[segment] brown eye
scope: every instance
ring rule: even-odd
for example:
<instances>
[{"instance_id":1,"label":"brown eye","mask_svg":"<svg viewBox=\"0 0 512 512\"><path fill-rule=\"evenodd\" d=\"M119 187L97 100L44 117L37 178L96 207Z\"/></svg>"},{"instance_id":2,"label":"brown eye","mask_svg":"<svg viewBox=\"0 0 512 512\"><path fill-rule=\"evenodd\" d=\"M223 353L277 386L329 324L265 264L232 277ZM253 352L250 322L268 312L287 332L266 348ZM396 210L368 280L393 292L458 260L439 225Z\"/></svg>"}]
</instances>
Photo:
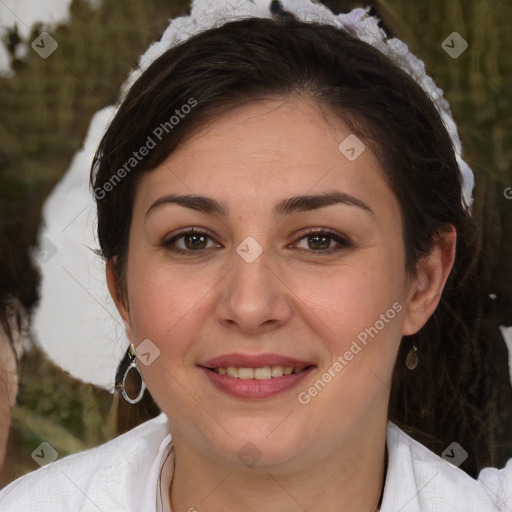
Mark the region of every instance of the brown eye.
<instances>
[{"instance_id":1,"label":"brown eye","mask_svg":"<svg viewBox=\"0 0 512 512\"><path fill-rule=\"evenodd\" d=\"M349 239L342 235L333 232L321 230L323 231L311 231L307 234L299 239L297 243L297 247L310 252L325 253L329 253L334 252L351 247L352 245Z\"/></svg>"},{"instance_id":2,"label":"brown eye","mask_svg":"<svg viewBox=\"0 0 512 512\"><path fill-rule=\"evenodd\" d=\"M205 231L193 229L188 229L173 237L162 242L162 246L166 248L167 250L181 254L190 254L195 252L198 253L206 249L222 247L219 244L215 243L212 237Z\"/></svg>"},{"instance_id":3,"label":"brown eye","mask_svg":"<svg viewBox=\"0 0 512 512\"><path fill-rule=\"evenodd\" d=\"M183 235L184 243L186 248L192 250L202 249L206 248L207 242L208 237L198 234L194 234L190 235Z\"/></svg>"},{"instance_id":4,"label":"brown eye","mask_svg":"<svg viewBox=\"0 0 512 512\"><path fill-rule=\"evenodd\" d=\"M309 248L314 250L323 249L323 250L328 249L332 240L331 236L321 235L315 235L307 237L308 243Z\"/></svg>"}]
</instances>

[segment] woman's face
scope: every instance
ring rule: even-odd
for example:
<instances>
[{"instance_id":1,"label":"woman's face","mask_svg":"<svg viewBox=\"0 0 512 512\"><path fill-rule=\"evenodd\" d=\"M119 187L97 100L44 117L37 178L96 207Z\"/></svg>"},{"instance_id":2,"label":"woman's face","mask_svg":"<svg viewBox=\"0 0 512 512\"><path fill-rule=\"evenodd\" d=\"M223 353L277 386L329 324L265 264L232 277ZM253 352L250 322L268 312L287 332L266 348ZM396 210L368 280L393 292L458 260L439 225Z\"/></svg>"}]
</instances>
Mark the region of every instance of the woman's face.
<instances>
[{"instance_id":1,"label":"woman's face","mask_svg":"<svg viewBox=\"0 0 512 512\"><path fill-rule=\"evenodd\" d=\"M161 166L143 176L138 185L131 224L127 269L127 309L117 300L133 344L145 343L139 353L139 368L155 401L169 418L173 435L206 456L237 465L247 456L269 465L324 458L344 444L371 436L376 423L385 424L392 371L401 337L421 327L407 313L418 283L407 276L399 205L383 176L381 165L368 146L364 147L345 126L331 127L311 104L296 98L248 104L221 116L186 141ZM303 368L301 372L288 375L283 367ZM228 368L229 376L205 367ZM114 274L108 269L111 291Z\"/></svg>"}]
</instances>

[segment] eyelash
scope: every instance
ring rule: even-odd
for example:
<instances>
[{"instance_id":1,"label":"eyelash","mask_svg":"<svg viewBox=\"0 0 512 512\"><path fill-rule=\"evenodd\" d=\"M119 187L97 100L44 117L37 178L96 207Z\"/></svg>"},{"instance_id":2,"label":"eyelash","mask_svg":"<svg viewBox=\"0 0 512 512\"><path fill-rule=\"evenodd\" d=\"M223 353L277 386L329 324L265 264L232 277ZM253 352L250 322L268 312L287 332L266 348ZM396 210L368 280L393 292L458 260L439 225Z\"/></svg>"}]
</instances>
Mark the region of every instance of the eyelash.
<instances>
[{"instance_id":1,"label":"eyelash","mask_svg":"<svg viewBox=\"0 0 512 512\"><path fill-rule=\"evenodd\" d=\"M315 250L301 249L302 250L314 254L329 254L353 247L352 243L348 238L328 229L312 229L306 232L297 240L300 241L315 236L326 236L338 243L338 246L330 249L313 251ZM180 232L171 238L166 240L163 240L161 245L168 250L177 254L190 255L203 252L205 249L192 250L179 248L174 245L177 240L188 235L202 235L214 241L214 237L204 230L196 228L188 228L185 230Z\"/></svg>"}]
</instances>

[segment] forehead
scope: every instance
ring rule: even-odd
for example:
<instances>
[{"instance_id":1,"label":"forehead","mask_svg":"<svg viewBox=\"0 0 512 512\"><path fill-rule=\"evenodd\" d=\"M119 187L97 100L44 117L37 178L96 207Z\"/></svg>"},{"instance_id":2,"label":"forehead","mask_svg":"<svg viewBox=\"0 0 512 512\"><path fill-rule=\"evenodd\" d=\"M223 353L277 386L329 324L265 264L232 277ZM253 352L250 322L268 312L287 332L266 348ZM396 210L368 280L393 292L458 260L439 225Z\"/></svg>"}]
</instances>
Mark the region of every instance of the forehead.
<instances>
[{"instance_id":1,"label":"forehead","mask_svg":"<svg viewBox=\"0 0 512 512\"><path fill-rule=\"evenodd\" d=\"M168 159L154 170L144 175L139 184L136 202L145 208L160 195L167 193L200 194L218 198L246 210L253 206L277 202L280 198L297 195L312 194L335 189L355 196L366 202L379 203L390 208L397 208L397 203L386 182L381 164L370 148L341 121L329 124L318 108L310 102L295 98L250 103L227 112L198 129L178 147Z\"/></svg>"}]
</instances>

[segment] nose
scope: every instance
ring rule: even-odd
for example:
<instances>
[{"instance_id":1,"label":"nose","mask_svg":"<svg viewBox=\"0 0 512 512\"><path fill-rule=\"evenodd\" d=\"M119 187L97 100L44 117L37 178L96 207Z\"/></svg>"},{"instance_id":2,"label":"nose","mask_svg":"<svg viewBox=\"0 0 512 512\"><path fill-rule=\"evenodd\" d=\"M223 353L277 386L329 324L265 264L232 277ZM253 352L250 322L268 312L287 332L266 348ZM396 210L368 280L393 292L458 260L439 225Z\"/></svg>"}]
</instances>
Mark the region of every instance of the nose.
<instances>
[{"instance_id":1,"label":"nose","mask_svg":"<svg viewBox=\"0 0 512 512\"><path fill-rule=\"evenodd\" d=\"M255 334L267 332L285 324L292 316L292 303L290 299L290 291L279 276L276 268L271 268L271 262L267 251L263 250L260 256L250 263L246 261L234 251L232 258L233 266L223 283L217 307L217 314L220 322L232 329L236 329L246 334Z\"/></svg>"}]
</instances>

